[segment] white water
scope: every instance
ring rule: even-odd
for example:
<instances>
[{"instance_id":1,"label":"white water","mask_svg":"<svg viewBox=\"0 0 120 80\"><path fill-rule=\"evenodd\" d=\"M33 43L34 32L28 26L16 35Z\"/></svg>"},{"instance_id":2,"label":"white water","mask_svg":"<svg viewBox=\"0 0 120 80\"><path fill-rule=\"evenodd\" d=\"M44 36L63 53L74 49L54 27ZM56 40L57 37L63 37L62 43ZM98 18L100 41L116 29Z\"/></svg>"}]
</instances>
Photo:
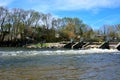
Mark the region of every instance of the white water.
<instances>
[{"instance_id":1,"label":"white water","mask_svg":"<svg viewBox=\"0 0 120 80\"><path fill-rule=\"evenodd\" d=\"M29 56L44 55L62 55L77 54L86 54L101 53L107 53L120 54L120 51L119 51L115 49L107 50L109 49L95 49L97 48L93 49L81 50L29 50L31 51L27 50L26 51L24 50L11 51L7 50L7 51L0 50L0 57L13 56L19 56L21 57L24 56L22 57Z\"/></svg>"}]
</instances>

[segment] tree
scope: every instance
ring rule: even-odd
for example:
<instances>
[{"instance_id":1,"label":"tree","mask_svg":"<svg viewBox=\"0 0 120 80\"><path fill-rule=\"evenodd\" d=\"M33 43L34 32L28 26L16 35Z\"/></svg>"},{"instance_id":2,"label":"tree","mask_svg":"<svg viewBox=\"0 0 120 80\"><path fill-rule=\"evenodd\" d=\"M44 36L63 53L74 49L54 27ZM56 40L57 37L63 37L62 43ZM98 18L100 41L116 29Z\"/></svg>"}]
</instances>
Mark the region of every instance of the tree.
<instances>
[{"instance_id":1,"label":"tree","mask_svg":"<svg viewBox=\"0 0 120 80\"><path fill-rule=\"evenodd\" d=\"M83 37L85 41L90 41L95 40L95 33L93 29L89 26L85 26L83 30Z\"/></svg>"},{"instance_id":2,"label":"tree","mask_svg":"<svg viewBox=\"0 0 120 80\"><path fill-rule=\"evenodd\" d=\"M64 17L66 18L62 18L62 24L61 28L62 26L61 31L67 36L68 36L69 39L75 39L79 36L82 36L83 34L83 29L85 26L86 25L82 22L83 21L78 18L74 18Z\"/></svg>"},{"instance_id":3,"label":"tree","mask_svg":"<svg viewBox=\"0 0 120 80\"><path fill-rule=\"evenodd\" d=\"M5 30L5 25L7 21L8 10L6 8L2 7L0 7L0 33L1 31L0 37L0 41L3 41L5 36L7 33Z\"/></svg>"}]
</instances>

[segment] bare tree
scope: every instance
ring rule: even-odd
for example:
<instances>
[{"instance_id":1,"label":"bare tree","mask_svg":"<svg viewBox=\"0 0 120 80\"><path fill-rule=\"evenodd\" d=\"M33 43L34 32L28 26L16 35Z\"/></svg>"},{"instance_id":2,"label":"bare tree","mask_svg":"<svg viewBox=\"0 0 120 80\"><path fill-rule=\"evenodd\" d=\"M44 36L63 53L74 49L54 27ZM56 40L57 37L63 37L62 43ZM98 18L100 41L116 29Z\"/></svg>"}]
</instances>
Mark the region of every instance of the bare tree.
<instances>
[{"instance_id":1,"label":"bare tree","mask_svg":"<svg viewBox=\"0 0 120 80\"><path fill-rule=\"evenodd\" d=\"M6 34L5 27L5 25L7 21L8 10L6 8L2 7L0 7L0 33L1 31L0 37L0 41L3 41Z\"/></svg>"}]
</instances>

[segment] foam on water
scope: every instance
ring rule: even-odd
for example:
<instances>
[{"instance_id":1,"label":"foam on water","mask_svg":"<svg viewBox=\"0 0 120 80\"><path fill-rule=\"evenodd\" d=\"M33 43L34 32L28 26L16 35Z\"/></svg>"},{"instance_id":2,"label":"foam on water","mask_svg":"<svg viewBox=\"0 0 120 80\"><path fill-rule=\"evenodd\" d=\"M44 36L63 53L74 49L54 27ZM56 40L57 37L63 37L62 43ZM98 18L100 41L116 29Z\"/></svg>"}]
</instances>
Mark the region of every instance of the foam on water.
<instances>
[{"instance_id":1,"label":"foam on water","mask_svg":"<svg viewBox=\"0 0 120 80\"><path fill-rule=\"evenodd\" d=\"M0 51L0 57L11 56L22 56L20 57L25 56L23 57L27 56L31 56L42 55L64 55L68 54L66 55L71 54L87 54L100 53L107 53L120 54L120 51L119 51L115 49L113 50L112 48L111 50L105 49L99 49L94 48L94 49L80 50L37 50L39 51L35 50L30 51L26 50L27 51L23 50L11 51Z\"/></svg>"}]
</instances>

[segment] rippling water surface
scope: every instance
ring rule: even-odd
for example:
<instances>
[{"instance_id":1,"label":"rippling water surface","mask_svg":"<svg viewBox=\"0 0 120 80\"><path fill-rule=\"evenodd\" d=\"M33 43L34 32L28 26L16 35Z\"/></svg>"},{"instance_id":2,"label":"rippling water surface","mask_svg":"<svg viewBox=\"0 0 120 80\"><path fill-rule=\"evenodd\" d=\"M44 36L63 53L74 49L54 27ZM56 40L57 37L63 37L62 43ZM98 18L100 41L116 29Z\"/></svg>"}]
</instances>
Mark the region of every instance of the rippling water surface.
<instances>
[{"instance_id":1,"label":"rippling water surface","mask_svg":"<svg viewBox=\"0 0 120 80\"><path fill-rule=\"evenodd\" d=\"M52 49L32 49L14 48L0 48L0 80L120 80L120 51L114 50L104 50L98 49L80 50L76 50Z\"/></svg>"}]
</instances>

